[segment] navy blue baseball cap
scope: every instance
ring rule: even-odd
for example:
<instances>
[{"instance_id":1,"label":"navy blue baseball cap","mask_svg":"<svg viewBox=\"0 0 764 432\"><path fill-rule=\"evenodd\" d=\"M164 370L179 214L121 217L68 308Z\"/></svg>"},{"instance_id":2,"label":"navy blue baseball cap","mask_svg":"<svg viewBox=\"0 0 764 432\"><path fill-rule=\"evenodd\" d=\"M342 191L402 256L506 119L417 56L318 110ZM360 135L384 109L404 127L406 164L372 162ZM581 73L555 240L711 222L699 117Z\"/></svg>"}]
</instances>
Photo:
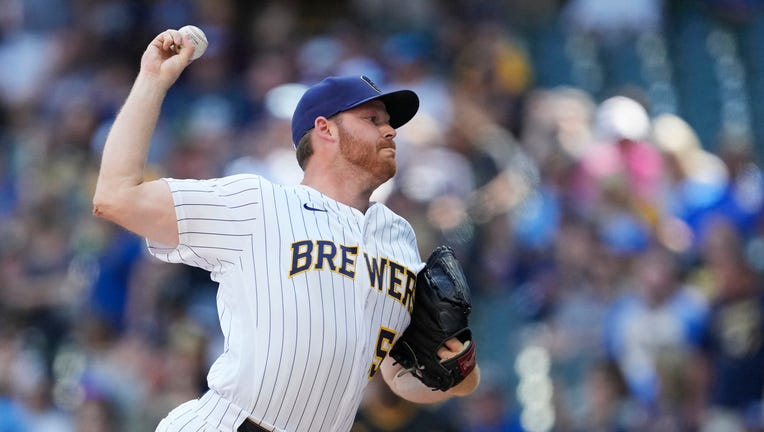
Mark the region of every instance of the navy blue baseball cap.
<instances>
[{"instance_id":1,"label":"navy blue baseball cap","mask_svg":"<svg viewBox=\"0 0 764 432\"><path fill-rule=\"evenodd\" d=\"M343 77L329 77L308 89L303 95L297 104L292 117L292 137L295 147L306 133L314 127L315 119L321 116L328 118L341 112L373 100L382 100L390 117L390 125L396 129L411 120L419 108L419 98L412 90L401 90L384 93L367 76L345 76Z\"/></svg>"}]
</instances>

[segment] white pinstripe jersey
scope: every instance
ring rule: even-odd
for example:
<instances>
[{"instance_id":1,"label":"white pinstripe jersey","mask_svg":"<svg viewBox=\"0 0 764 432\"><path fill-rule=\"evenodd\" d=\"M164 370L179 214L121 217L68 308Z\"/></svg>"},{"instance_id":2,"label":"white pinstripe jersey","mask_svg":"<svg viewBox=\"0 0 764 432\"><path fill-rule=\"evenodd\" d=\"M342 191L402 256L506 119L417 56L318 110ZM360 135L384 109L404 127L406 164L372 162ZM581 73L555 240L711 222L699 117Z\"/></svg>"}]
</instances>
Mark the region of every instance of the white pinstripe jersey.
<instances>
[{"instance_id":1,"label":"white pinstripe jersey","mask_svg":"<svg viewBox=\"0 0 764 432\"><path fill-rule=\"evenodd\" d=\"M164 261L198 266L211 272L211 278L219 283L217 306L225 342L223 354L216 360L208 374L209 387L234 404L240 418L249 415L267 427L290 431L349 430L366 385L394 341L409 323L417 272L423 267L412 226L382 204L372 204L365 214L329 198L308 186L278 186L257 175L238 175L212 180L168 180L175 204L180 243L174 250L149 241L149 252Z\"/></svg>"}]
</instances>

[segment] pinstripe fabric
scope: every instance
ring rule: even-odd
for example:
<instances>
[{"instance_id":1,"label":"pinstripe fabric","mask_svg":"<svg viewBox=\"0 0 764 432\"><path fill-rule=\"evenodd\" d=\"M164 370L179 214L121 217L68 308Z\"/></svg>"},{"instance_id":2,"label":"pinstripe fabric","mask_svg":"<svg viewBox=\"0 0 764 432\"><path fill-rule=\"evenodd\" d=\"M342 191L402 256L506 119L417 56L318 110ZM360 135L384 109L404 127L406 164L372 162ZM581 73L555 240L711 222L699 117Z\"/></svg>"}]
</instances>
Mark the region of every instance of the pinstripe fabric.
<instances>
[{"instance_id":1,"label":"pinstripe fabric","mask_svg":"<svg viewBox=\"0 0 764 432\"><path fill-rule=\"evenodd\" d=\"M215 432L223 431L234 432L247 416L246 411L231 402L223 398L214 391L210 390L198 399L187 402L172 410L164 420L158 425L156 432L190 432L194 431ZM274 428L263 425L267 429Z\"/></svg>"},{"instance_id":2,"label":"pinstripe fabric","mask_svg":"<svg viewBox=\"0 0 764 432\"><path fill-rule=\"evenodd\" d=\"M396 336L409 324L415 274L422 266L412 226L381 204L374 204L364 213L333 200L308 187L275 185L256 175L240 175L213 180L167 180L173 194L181 244L173 249L149 242L150 253L165 261L193 265L210 271L212 279L220 283L217 300L221 329L225 338L224 351L209 370L208 383L229 409L214 409L201 416L207 423L226 431L248 416L268 429L292 431L349 431L367 381Z\"/></svg>"}]
</instances>

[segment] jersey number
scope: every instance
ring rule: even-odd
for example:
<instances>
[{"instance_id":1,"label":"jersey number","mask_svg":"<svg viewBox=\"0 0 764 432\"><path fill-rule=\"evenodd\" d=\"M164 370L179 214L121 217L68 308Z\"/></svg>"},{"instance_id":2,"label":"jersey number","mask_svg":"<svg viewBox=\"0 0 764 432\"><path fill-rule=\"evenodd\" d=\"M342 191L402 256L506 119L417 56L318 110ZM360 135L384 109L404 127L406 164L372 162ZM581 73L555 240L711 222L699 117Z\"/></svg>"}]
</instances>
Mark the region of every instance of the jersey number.
<instances>
[{"instance_id":1,"label":"jersey number","mask_svg":"<svg viewBox=\"0 0 764 432\"><path fill-rule=\"evenodd\" d=\"M384 327L380 327L380 329L376 344L375 357L369 369L369 379L371 379L377 372L383 360L391 348L396 334L394 330Z\"/></svg>"}]
</instances>

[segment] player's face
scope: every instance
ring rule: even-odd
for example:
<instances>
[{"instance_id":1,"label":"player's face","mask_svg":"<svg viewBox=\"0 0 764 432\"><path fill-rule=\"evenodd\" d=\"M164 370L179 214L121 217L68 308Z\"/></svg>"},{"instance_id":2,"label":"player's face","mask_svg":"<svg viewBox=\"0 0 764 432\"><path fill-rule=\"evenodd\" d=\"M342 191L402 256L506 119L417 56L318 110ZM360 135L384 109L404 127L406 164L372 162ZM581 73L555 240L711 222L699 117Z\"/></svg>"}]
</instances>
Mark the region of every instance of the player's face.
<instances>
[{"instance_id":1,"label":"player's face","mask_svg":"<svg viewBox=\"0 0 764 432\"><path fill-rule=\"evenodd\" d=\"M389 117L383 103L379 101L372 101L343 113L338 125L340 132L340 153L351 164L372 175L373 179L381 184L393 176L397 168L395 157L395 144L393 140L396 134L394 129L389 125Z\"/></svg>"}]
</instances>

